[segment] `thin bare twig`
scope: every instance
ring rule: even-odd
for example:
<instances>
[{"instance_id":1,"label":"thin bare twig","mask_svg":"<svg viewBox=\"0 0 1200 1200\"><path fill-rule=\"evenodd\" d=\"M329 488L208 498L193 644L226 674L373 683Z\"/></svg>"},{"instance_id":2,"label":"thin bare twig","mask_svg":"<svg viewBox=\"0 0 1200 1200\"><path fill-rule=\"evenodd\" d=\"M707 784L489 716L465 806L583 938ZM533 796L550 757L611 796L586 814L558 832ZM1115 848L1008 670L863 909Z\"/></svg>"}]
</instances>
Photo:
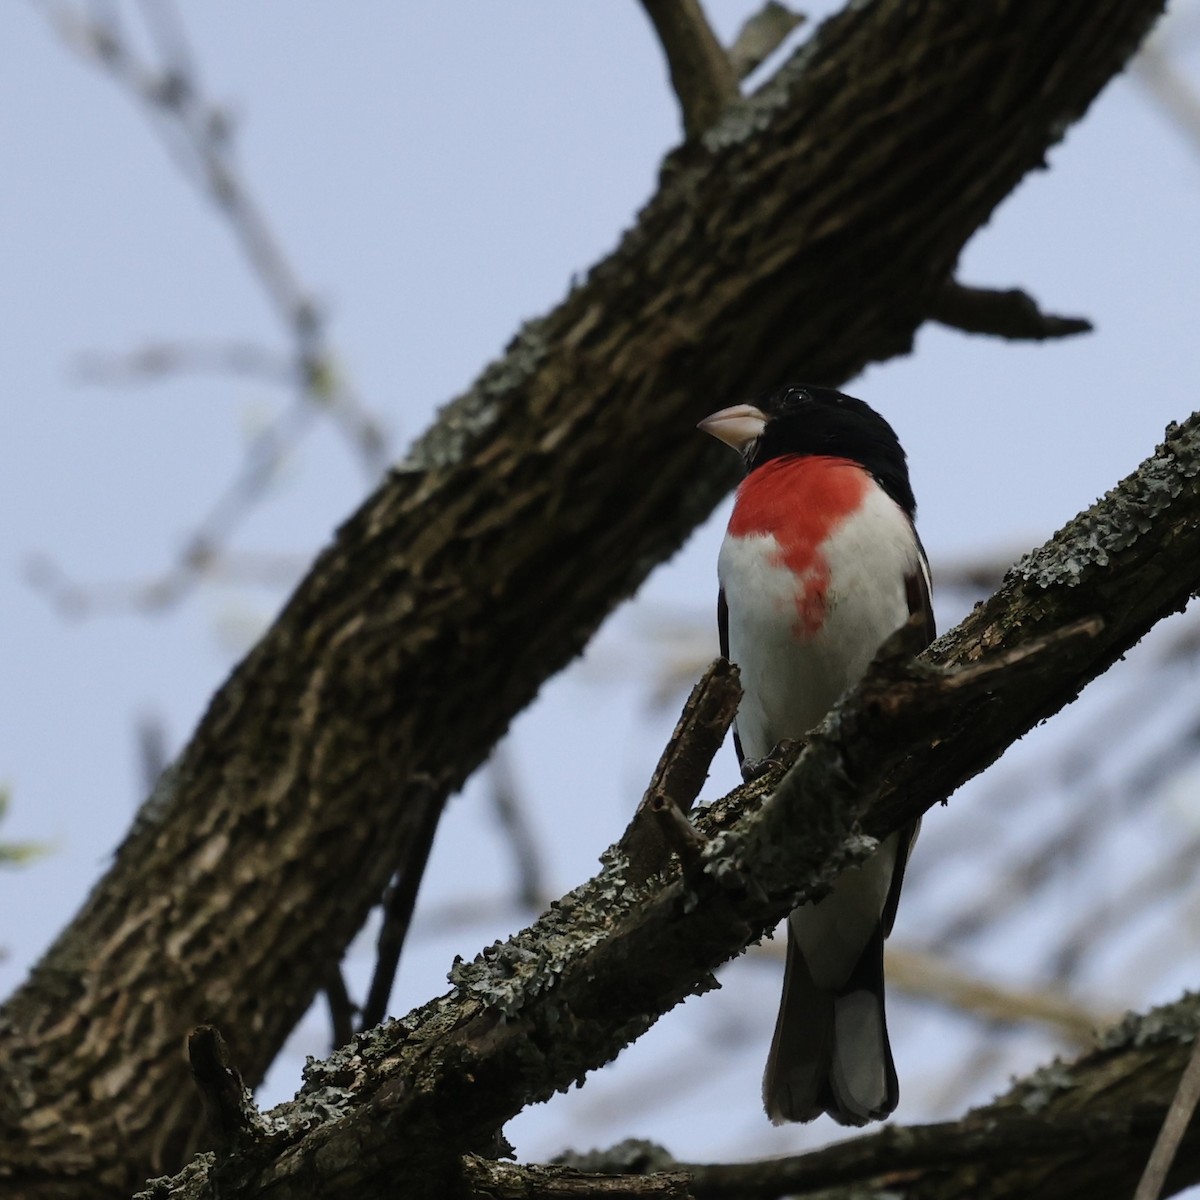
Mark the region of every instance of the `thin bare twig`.
<instances>
[{"instance_id":1,"label":"thin bare twig","mask_svg":"<svg viewBox=\"0 0 1200 1200\"><path fill-rule=\"evenodd\" d=\"M348 1044L354 1033L354 1018L357 1010L349 995L341 968L336 968L326 983L325 990L331 1025L331 1042L333 1050Z\"/></svg>"},{"instance_id":2,"label":"thin bare twig","mask_svg":"<svg viewBox=\"0 0 1200 1200\"><path fill-rule=\"evenodd\" d=\"M1096 1031L1114 1023L1121 1014L1090 1011L1055 988L1035 989L1015 988L979 978L952 965L939 956L910 947L889 947L886 952L888 980L899 990L913 997L930 1000L987 1021L1007 1024L1032 1023L1050 1027L1080 1049L1087 1049L1094 1045Z\"/></svg>"},{"instance_id":3,"label":"thin bare twig","mask_svg":"<svg viewBox=\"0 0 1200 1200\"><path fill-rule=\"evenodd\" d=\"M539 912L549 900L539 851L533 829L525 813L510 749L503 741L494 750L487 767L491 803L511 848L517 879L516 891L519 905Z\"/></svg>"},{"instance_id":4,"label":"thin bare twig","mask_svg":"<svg viewBox=\"0 0 1200 1200\"><path fill-rule=\"evenodd\" d=\"M1200 1038L1195 1038L1189 1058L1135 1193L1133 1200L1157 1200L1161 1193L1183 1137L1200 1100Z\"/></svg>"},{"instance_id":5,"label":"thin bare twig","mask_svg":"<svg viewBox=\"0 0 1200 1200\"><path fill-rule=\"evenodd\" d=\"M380 425L345 384L328 340L325 316L288 258L265 213L253 195L236 160L230 114L205 96L180 13L170 0L141 0L139 7L157 63L140 56L114 5L94 3L85 11L57 0L34 0L67 46L109 75L139 102L174 162L223 216L253 273L276 312L292 345L284 367L259 355L226 357L223 366L290 378L301 407L327 413L351 443L369 481L377 479L388 458L387 440ZM193 536L171 568L160 577L139 585L98 590L69 583L53 570L42 570L39 577L59 606L79 613L117 607L161 608L177 602L206 571L220 547L259 499L286 444L264 455L261 439L249 448L241 474ZM161 347L135 365L145 376L180 367L180 356L163 355ZM276 426L297 439L306 426L285 413Z\"/></svg>"},{"instance_id":6,"label":"thin bare twig","mask_svg":"<svg viewBox=\"0 0 1200 1200\"><path fill-rule=\"evenodd\" d=\"M274 350L247 342L232 341L225 343L183 343L151 342L126 355L89 352L77 357L73 371L80 382L110 386L126 386L159 382L166 377L187 374L211 374L249 377L285 386L295 386L298 381L294 363Z\"/></svg>"},{"instance_id":7,"label":"thin bare twig","mask_svg":"<svg viewBox=\"0 0 1200 1200\"><path fill-rule=\"evenodd\" d=\"M1112 934L1122 921L1136 919L1154 903L1164 898L1185 894L1195 876L1195 866L1200 848L1200 835L1188 838L1171 854L1154 860L1149 869L1122 890L1112 893L1086 911L1062 933L1059 944L1050 961L1050 975L1057 980L1068 980L1075 975L1087 953Z\"/></svg>"},{"instance_id":8,"label":"thin bare twig","mask_svg":"<svg viewBox=\"0 0 1200 1200\"><path fill-rule=\"evenodd\" d=\"M314 415L311 405L302 400L295 403L250 442L238 474L189 537L176 562L161 576L139 583L102 586L81 584L68 578L48 557L36 556L27 563L27 578L66 614L78 616L133 607L148 611L162 610L179 600L202 574L208 573L226 539L277 477L281 465Z\"/></svg>"},{"instance_id":9,"label":"thin bare twig","mask_svg":"<svg viewBox=\"0 0 1200 1200\"><path fill-rule=\"evenodd\" d=\"M432 846L441 813L441 805L426 801L410 847L406 853L402 867L385 892L382 903L383 919L377 942L376 966L360 1015L359 1028L365 1030L378 1025L385 1017L401 953L410 928L418 891Z\"/></svg>"},{"instance_id":10,"label":"thin bare twig","mask_svg":"<svg viewBox=\"0 0 1200 1200\"><path fill-rule=\"evenodd\" d=\"M679 824L668 809L685 821L707 776L708 769L731 724L741 696L737 668L723 658L713 661L690 695L630 825L621 839L620 847L629 859L629 876L632 881L643 880L664 867L672 851L689 860L696 847L679 831Z\"/></svg>"},{"instance_id":11,"label":"thin bare twig","mask_svg":"<svg viewBox=\"0 0 1200 1200\"><path fill-rule=\"evenodd\" d=\"M1133 75L1144 85L1151 96L1171 119L1176 128L1186 137L1196 151L1200 151L1200 97L1175 66L1170 57L1152 38L1133 61Z\"/></svg>"},{"instance_id":12,"label":"thin bare twig","mask_svg":"<svg viewBox=\"0 0 1200 1200\"><path fill-rule=\"evenodd\" d=\"M948 560L940 560L934 565L933 574L939 594L953 590L962 591L981 596L988 594L998 588L1005 574L1023 551L1016 546L1010 550Z\"/></svg>"}]
</instances>

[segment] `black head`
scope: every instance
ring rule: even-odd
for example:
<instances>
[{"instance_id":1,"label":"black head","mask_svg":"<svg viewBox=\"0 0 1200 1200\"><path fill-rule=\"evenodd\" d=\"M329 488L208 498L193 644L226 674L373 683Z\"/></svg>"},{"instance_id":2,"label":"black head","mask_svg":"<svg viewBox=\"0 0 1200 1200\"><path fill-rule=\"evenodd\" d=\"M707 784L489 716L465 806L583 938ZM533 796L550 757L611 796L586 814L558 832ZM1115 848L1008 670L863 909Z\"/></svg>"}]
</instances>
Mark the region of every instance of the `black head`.
<instances>
[{"instance_id":1,"label":"black head","mask_svg":"<svg viewBox=\"0 0 1200 1200\"><path fill-rule=\"evenodd\" d=\"M778 457L793 455L819 455L845 458L860 463L911 517L915 515L915 501L909 480L905 454L891 425L865 402L828 387L795 384L761 396L753 405L740 405L721 411L701 422L701 427L741 452L750 471Z\"/></svg>"}]
</instances>

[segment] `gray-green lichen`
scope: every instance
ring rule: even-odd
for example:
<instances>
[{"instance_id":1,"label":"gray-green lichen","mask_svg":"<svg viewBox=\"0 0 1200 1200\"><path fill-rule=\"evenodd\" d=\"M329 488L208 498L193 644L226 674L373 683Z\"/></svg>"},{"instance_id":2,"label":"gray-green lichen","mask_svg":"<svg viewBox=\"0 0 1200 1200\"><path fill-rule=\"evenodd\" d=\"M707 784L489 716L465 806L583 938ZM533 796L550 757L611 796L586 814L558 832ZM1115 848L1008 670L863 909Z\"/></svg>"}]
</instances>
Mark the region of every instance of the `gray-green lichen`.
<instances>
[{"instance_id":1,"label":"gray-green lichen","mask_svg":"<svg viewBox=\"0 0 1200 1200\"><path fill-rule=\"evenodd\" d=\"M579 1152L569 1149L552 1159L552 1163L571 1167L577 1170L594 1174L644 1174L674 1170L679 1164L672 1154L660 1144L643 1139L628 1138L608 1148Z\"/></svg>"},{"instance_id":2,"label":"gray-green lichen","mask_svg":"<svg viewBox=\"0 0 1200 1200\"><path fill-rule=\"evenodd\" d=\"M1068 1067L1060 1059L1055 1059L1052 1063L1040 1068L1027 1077L1022 1086L1021 1107L1032 1116L1038 1114L1059 1094L1075 1086L1075 1079Z\"/></svg>"},{"instance_id":3,"label":"gray-green lichen","mask_svg":"<svg viewBox=\"0 0 1200 1200\"><path fill-rule=\"evenodd\" d=\"M136 1192L132 1200L163 1200L173 1194L179 1194L194 1181L201 1182L208 1178L216 1160L212 1151L198 1154L175 1176L162 1176L149 1179L142 1190Z\"/></svg>"},{"instance_id":4,"label":"gray-green lichen","mask_svg":"<svg viewBox=\"0 0 1200 1200\"><path fill-rule=\"evenodd\" d=\"M778 112L786 108L790 102L794 87L806 71L821 47L819 28L763 86L750 96L738 99L728 105L715 125L702 134L701 141L705 149L712 153L743 142L768 128Z\"/></svg>"},{"instance_id":5,"label":"gray-green lichen","mask_svg":"<svg viewBox=\"0 0 1200 1200\"><path fill-rule=\"evenodd\" d=\"M462 461L470 446L489 431L499 420L505 401L526 384L540 368L548 353L543 321L529 321L519 330L508 346L503 357L490 363L470 390L444 407L431 427L413 444L405 458L391 469L395 474L409 474L452 467Z\"/></svg>"},{"instance_id":6,"label":"gray-green lichen","mask_svg":"<svg viewBox=\"0 0 1200 1200\"><path fill-rule=\"evenodd\" d=\"M558 901L533 925L503 942L497 942L484 949L471 963L457 961L449 974L450 983L461 992L508 1016L521 1012L528 1000L550 989L573 960L605 939L612 929L639 900L640 890L630 886L624 872L624 859L617 851L609 850L605 869L599 876Z\"/></svg>"},{"instance_id":7,"label":"gray-green lichen","mask_svg":"<svg viewBox=\"0 0 1200 1200\"><path fill-rule=\"evenodd\" d=\"M263 1116L270 1123L271 1133L296 1135L345 1116L355 1102L356 1094L351 1089L328 1085L318 1087L305 1087L293 1100L285 1102Z\"/></svg>"},{"instance_id":8,"label":"gray-green lichen","mask_svg":"<svg viewBox=\"0 0 1200 1200\"><path fill-rule=\"evenodd\" d=\"M1098 1040L1099 1049L1116 1050L1172 1042L1189 1044L1195 1039L1200 1021L1200 995L1186 992L1179 1001L1152 1010L1145 1014L1127 1013L1121 1021L1104 1031Z\"/></svg>"},{"instance_id":9,"label":"gray-green lichen","mask_svg":"<svg viewBox=\"0 0 1200 1200\"><path fill-rule=\"evenodd\" d=\"M413 1036L435 1023L439 1013L444 1011L446 996L441 996L430 1001L401 1018L388 1020L373 1028L357 1032L346 1045L339 1048L323 1060L308 1056L302 1072L302 1094L312 1094L324 1089L335 1092L354 1089L383 1060L390 1057Z\"/></svg>"},{"instance_id":10,"label":"gray-green lichen","mask_svg":"<svg viewBox=\"0 0 1200 1200\"><path fill-rule=\"evenodd\" d=\"M1168 426L1164 443L1131 475L1057 533L1050 542L1024 556L1009 572L1008 579L1018 578L1040 587L1075 586L1085 580L1092 566L1107 566L1112 556L1126 550L1153 527L1155 521L1200 474L1200 414L1194 414L1181 424Z\"/></svg>"}]
</instances>

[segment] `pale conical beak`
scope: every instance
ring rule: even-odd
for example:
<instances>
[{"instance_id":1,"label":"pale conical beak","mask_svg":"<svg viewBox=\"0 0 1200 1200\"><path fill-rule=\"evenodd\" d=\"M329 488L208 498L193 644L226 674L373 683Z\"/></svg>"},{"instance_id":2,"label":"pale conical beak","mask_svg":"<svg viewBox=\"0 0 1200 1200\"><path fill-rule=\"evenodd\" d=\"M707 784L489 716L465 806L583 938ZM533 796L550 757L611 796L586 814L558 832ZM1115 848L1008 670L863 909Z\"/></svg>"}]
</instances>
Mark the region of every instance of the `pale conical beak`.
<instances>
[{"instance_id":1,"label":"pale conical beak","mask_svg":"<svg viewBox=\"0 0 1200 1200\"><path fill-rule=\"evenodd\" d=\"M697 428L723 442L740 453L744 453L751 443L761 435L767 422L767 417L761 410L751 404L740 404L717 411L699 422Z\"/></svg>"}]
</instances>

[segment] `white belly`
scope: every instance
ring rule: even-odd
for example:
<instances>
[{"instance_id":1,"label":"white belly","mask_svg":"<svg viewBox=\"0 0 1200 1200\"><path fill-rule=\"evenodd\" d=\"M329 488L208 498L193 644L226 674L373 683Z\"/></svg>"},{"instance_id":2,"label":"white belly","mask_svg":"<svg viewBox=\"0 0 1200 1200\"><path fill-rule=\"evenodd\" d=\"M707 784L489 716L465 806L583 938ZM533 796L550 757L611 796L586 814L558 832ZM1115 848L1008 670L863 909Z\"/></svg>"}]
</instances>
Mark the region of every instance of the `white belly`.
<instances>
[{"instance_id":1,"label":"white belly","mask_svg":"<svg viewBox=\"0 0 1200 1200\"><path fill-rule=\"evenodd\" d=\"M739 666L744 695L735 724L746 758L761 759L781 740L800 736L817 724L845 690L858 681L882 642L909 618L905 576L921 568L915 539L907 516L881 488L873 484L859 509L826 537L823 560L813 570L827 572L823 622L815 630L802 619L796 576L785 566L773 535L726 536L719 555L718 572L728 608L729 659Z\"/></svg>"}]
</instances>

